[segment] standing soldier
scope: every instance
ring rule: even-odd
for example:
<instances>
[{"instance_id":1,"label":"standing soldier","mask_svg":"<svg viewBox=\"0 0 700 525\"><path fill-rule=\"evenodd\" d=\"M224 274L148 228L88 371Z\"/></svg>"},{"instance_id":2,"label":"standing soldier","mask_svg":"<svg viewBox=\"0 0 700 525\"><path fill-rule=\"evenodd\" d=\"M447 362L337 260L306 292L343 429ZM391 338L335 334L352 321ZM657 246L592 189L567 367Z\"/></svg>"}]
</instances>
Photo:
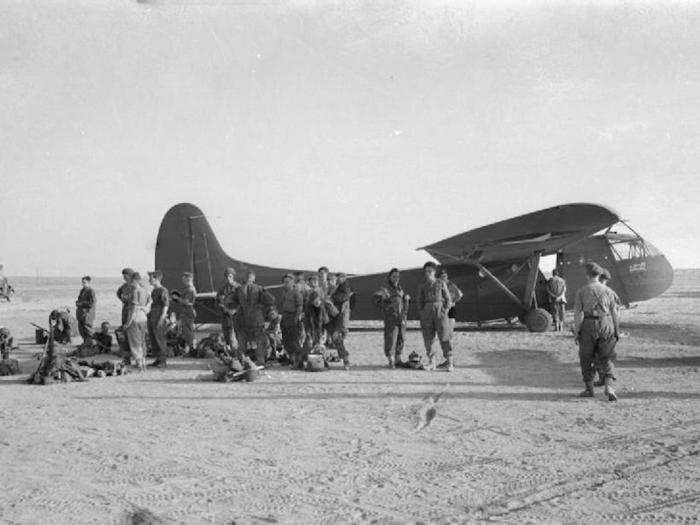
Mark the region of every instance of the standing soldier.
<instances>
[{"instance_id":1,"label":"standing soldier","mask_svg":"<svg viewBox=\"0 0 700 525\"><path fill-rule=\"evenodd\" d=\"M328 289L333 291L329 298L338 312L336 316L331 319L327 325L331 340L338 352L340 357L343 361L345 370L350 370L350 365L349 354L345 345L345 341L349 329L350 311L350 300L353 294L347 279L346 274L341 272L333 276L337 279L337 284Z\"/></svg>"},{"instance_id":2,"label":"standing soldier","mask_svg":"<svg viewBox=\"0 0 700 525\"><path fill-rule=\"evenodd\" d=\"M552 309L551 313L554 321L555 331L562 331L565 313L566 297L566 281L562 278L560 269L554 269L552 272L552 278L547 281L547 292Z\"/></svg>"},{"instance_id":3,"label":"standing soldier","mask_svg":"<svg viewBox=\"0 0 700 525\"><path fill-rule=\"evenodd\" d=\"M240 285L235 279L236 273L234 268L226 268L225 275L226 282L222 288L217 292L217 302L222 314L221 326L225 342L231 351L237 347L238 343L237 339L238 323L237 311L235 307L235 294Z\"/></svg>"},{"instance_id":4,"label":"standing soldier","mask_svg":"<svg viewBox=\"0 0 700 525\"><path fill-rule=\"evenodd\" d=\"M306 334L304 316L305 308L310 291L310 287L303 272L298 271L294 273L295 284L294 285L295 289L301 293L303 303L302 322L300 326L299 341L300 346L304 349L305 345Z\"/></svg>"},{"instance_id":5,"label":"standing soldier","mask_svg":"<svg viewBox=\"0 0 700 525\"><path fill-rule=\"evenodd\" d=\"M444 282L436 278L436 264L429 260L423 267L425 278L425 282L420 286L418 296L418 306L420 314L420 323L427 356L429 360L428 370L432 371L436 370L436 357L433 350L433 342L437 334L444 357L447 362L447 371L454 372L454 366L452 352L450 324L448 316L448 311L451 305L451 300L449 292Z\"/></svg>"},{"instance_id":6,"label":"standing soldier","mask_svg":"<svg viewBox=\"0 0 700 525\"><path fill-rule=\"evenodd\" d=\"M309 276L310 290L305 303L305 310L304 314L306 335L304 353L308 353L311 349L325 342L324 333L324 327L328 321L328 317L326 309L326 302L327 298L323 289L320 284L319 276L316 273Z\"/></svg>"},{"instance_id":7,"label":"standing soldier","mask_svg":"<svg viewBox=\"0 0 700 525\"><path fill-rule=\"evenodd\" d=\"M594 387L593 380L595 372L594 363L597 362L600 371L604 378L605 392L609 401L616 401L617 398L611 384L614 379L614 369L611 361L615 356L614 348L619 337L619 326L614 294L611 290L599 281L599 276L604 271L598 264L590 262L585 265L588 283L578 290L576 294L574 321L574 331L579 347L579 356L582 375L585 386L585 390L581 393L581 397L594 397Z\"/></svg>"},{"instance_id":8,"label":"standing soldier","mask_svg":"<svg viewBox=\"0 0 700 525\"><path fill-rule=\"evenodd\" d=\"M303 362L301 339L301 330L303 319L303 311L304 303L302 294L298 289L294 282L294 277L290 274L286 274L284 277L280 306L280 310L282 317L281 323L282 339L282 344L290 359L290 367L295 368L300 367Z\"/></svg>"},{"instance_id":9,"label":"standing soldier","mask_svg":"<svg viewBox=\"0 0 700 525\"><path fill-rule=\"evenodd\" d=\"M448 312L448 317L450 329L450 340L453 337L456 320L456 305L464 296L463 292L450 280L446 269L441 268L438 273L438 277L447 287L450 297L451 303ZM446 359L444 362L437 366L439 368L446 368L450 365Z\"/></svg>"},{"instance_id":10,"label":"standing soldier","mask_svg":"<svg viewBox=\"0 0 700 525\"><path fill-rule=\"evenodd\" d=\"M402 352L406 335L406 322L410 300L410 296L404 292L400 284L400 274L398 269L392 267L387 278L387 284L374 294L375 300L384 317L384 353L388 360L389 369L398 366L404 366L402 359Z\"/></svg>"},{"instance_id":11,"label":"standing soldier","mask_svg":"<svg viewBox=\"0 0 700 525\"><path fill-rule=\"evenodd\" d=\"M321 266L318 270L318 283L323 292L327 294L328 292L329 284L328 280L329 270L326 266Z\"/></svg>"},{"instance_id":12,"label":"standing soldier","mask_svg":"<svg viewBox=\"0 0 700 525\"><path fill-rule=\"evenodd\" d=\"M95 311L96 299L94 290L91 287L91 277L87 275L81 278L82 286L76 302L76 316L78 323L78 329L84 344L92 344L93 330L93 324L95 317Z\"/></svg>"},{"instance_id":13,"label":"standing soldier","mask_svg":"<svg viewBox=\"0 0 700 525\"><path fill-rule=\"evenodd\" d=\"M167 341L167 318L170 298L168 290L162 284L163 273L158 270L148 273L149 277L149 282L152 287L151 296L151 309L148 315L148 331L151 344L151 348L154 353L156 358L154 362L149 365L154 367L165 368L167 363L168 348Z\"/></svg>"},{"instance_id":14,"label":"standing soldier","mask_svg":"<svg viewBox=\"0 0 700 525\"><path fill-rule=\"evenodd\" d=\"M135 271L130 268L125 268L121 271L124 282L118 289L116 293L117 297L122 303L122 307L121 324L122 328L126 323L128 312L127 306L129 305L131 300L130 291L132 287L131 277Z\"/></svg>"},{"instance_id":15,"label":"standing soldier","mask_svg":"<svg viewBox=\"0 0 700 525\"><path fill-rule=\"evenodd\" d=\"M131 362L131 352L125 330L125 326L130 316L130 311L134 285L132 283L132 277L135 272L130 268L125 268L121 271L124 282L118 289L116 293L118 299L122 302L121 321L121 325L115 332L122 356L124 364L129 365Z\"/></svg>"},{"instance_id":16,"label":"standing soldier","mask_svg":"<svg viewBox=\"0 0 700 525\"><path fill-rule=\"evenodd\" d=\"M240 322L240 330L239 353L245 355L248 343L255 340L256 346L256 364L264 365L267 352L267 339L264 332L265 313L270 306L274 306L274 298L255 282L256 276L254 270L248 269L246 275L246 283L240 286L235 293L235 304L237 308Z\"/></svg>"},{"instance_id":17,"label":"standing soldier","mask_svg":"<svg viewBox=\"0 0 700 525\"><path fill-rule=\"evenodd\" d=\"M182 280L184 287L180 293L178 301L181 307L180 316L182 338L186 346L185 353L189 353L194 350L195 324L196 312L194 306L196 298L196 290L193 284L193 274L190 272L184 272L182 275Z\"/></svg>"}]
</instances>

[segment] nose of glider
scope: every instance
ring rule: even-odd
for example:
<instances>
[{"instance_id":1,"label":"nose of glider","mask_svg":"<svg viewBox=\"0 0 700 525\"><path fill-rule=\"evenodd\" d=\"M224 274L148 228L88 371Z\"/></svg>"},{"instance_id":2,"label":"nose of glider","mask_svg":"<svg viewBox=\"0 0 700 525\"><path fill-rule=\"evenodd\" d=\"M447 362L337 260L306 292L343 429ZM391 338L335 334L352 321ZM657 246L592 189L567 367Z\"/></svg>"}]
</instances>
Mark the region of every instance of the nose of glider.
<instances>
[{"instance_id":1,"label":"nose of glider","mask_svg":"<svg viewBox=\"0 0 700 525\"><path fill-rule=\"evenodd\" d=\"M627 279L625 279L625 285L629 298L630 302L644 301L658 296L664 293L671 285L673 281L673 269L664 255L656 255L647 257L642 260L628 261L628 266L626 269Z\"/></svg>"}]
</instances>

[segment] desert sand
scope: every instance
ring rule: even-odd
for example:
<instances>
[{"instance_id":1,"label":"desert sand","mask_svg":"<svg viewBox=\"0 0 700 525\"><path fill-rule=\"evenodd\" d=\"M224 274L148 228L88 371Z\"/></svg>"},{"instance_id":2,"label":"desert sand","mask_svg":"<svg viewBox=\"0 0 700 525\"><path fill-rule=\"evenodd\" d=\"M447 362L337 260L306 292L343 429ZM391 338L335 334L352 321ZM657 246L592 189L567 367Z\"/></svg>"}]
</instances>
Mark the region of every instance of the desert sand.
<instances>
[{"instance_id":1,"label":"desert sand","mask_svg":"<svg viewBox=\"0 0 700 525\"><path fill-rule=\"evenodd\" d=\"M19 293L12 303L0 305L0 324L8 326L20 340L21 376L0 378L0 523L354 523L475 522L486 520L514 523L569 522L694 522L700 513L700 374L700 271L679 271L672 288L663 296L623 312L623 337L618 348L618 403L607 403L600 388L594 400L577 398L581 383L576 351L571 334L530 334L522 328L493 325L480 332L468 327L456 334L457 371L453 373L385 369L380 331L353 331L348 338L354 369L309 373L271 367L258 382L225 384L202 381L208 365L205 360L173 359L167 370L51 386L32 386L22 383L36 364L31 321L43 322L51 307L74 302L80 280L43 283L14 281ZM117 322L116 280L98 280L98 318ZM421 430L416 430L420 416L438 393L435 418ZM422 347L419 331L410 331L406 353Z\"/></svg>"}]
</instances>

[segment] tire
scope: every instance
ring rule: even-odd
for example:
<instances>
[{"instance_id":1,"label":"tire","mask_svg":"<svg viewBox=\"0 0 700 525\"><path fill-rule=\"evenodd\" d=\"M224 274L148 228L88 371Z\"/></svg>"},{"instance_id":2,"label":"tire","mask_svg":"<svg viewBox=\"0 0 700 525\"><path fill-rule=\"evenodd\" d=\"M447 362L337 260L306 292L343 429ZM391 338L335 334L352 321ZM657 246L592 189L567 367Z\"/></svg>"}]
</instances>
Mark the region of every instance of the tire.
<instances>
[{"instance_id":1,"label":"tire","mask_svg":"<svg viewBox=\"0 0 700 525\"><path fill-rule=\"evenodd\" d=\"M525 314L525 323L529 331L539 333L550 330L552 321L549 312L541 308L536 308Z\"/></svg>"}]
</instances>

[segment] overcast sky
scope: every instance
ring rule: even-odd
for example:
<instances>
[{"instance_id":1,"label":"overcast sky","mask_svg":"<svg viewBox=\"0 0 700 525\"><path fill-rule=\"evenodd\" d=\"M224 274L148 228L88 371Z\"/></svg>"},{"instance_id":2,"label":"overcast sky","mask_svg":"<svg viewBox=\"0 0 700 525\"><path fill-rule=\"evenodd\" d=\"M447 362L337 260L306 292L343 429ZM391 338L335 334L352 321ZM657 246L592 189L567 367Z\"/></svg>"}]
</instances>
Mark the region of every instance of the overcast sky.
<instances>
[{"instance_id":1,"label":"overcast sky","mask_svg":"<svg viewBox=\"0 0 700 525\"><path fill-rule=\"evenodd\" d=\"M9 275L110 275L127 265L144 270L152 267L155 239L161 218L171 205L187 200L203 208L229 255L262 264L315 268L322 262L335 269L362 272L421 264L427 257L414 248L465 230L542 207L569 202L600 202L616 209L669 257L674 267L700 267L697 229L700 219L700 3L607 3L379 2L353 3L200 1L5 1L0 2L0 259Z\"/></svg>"}]
</instances>

